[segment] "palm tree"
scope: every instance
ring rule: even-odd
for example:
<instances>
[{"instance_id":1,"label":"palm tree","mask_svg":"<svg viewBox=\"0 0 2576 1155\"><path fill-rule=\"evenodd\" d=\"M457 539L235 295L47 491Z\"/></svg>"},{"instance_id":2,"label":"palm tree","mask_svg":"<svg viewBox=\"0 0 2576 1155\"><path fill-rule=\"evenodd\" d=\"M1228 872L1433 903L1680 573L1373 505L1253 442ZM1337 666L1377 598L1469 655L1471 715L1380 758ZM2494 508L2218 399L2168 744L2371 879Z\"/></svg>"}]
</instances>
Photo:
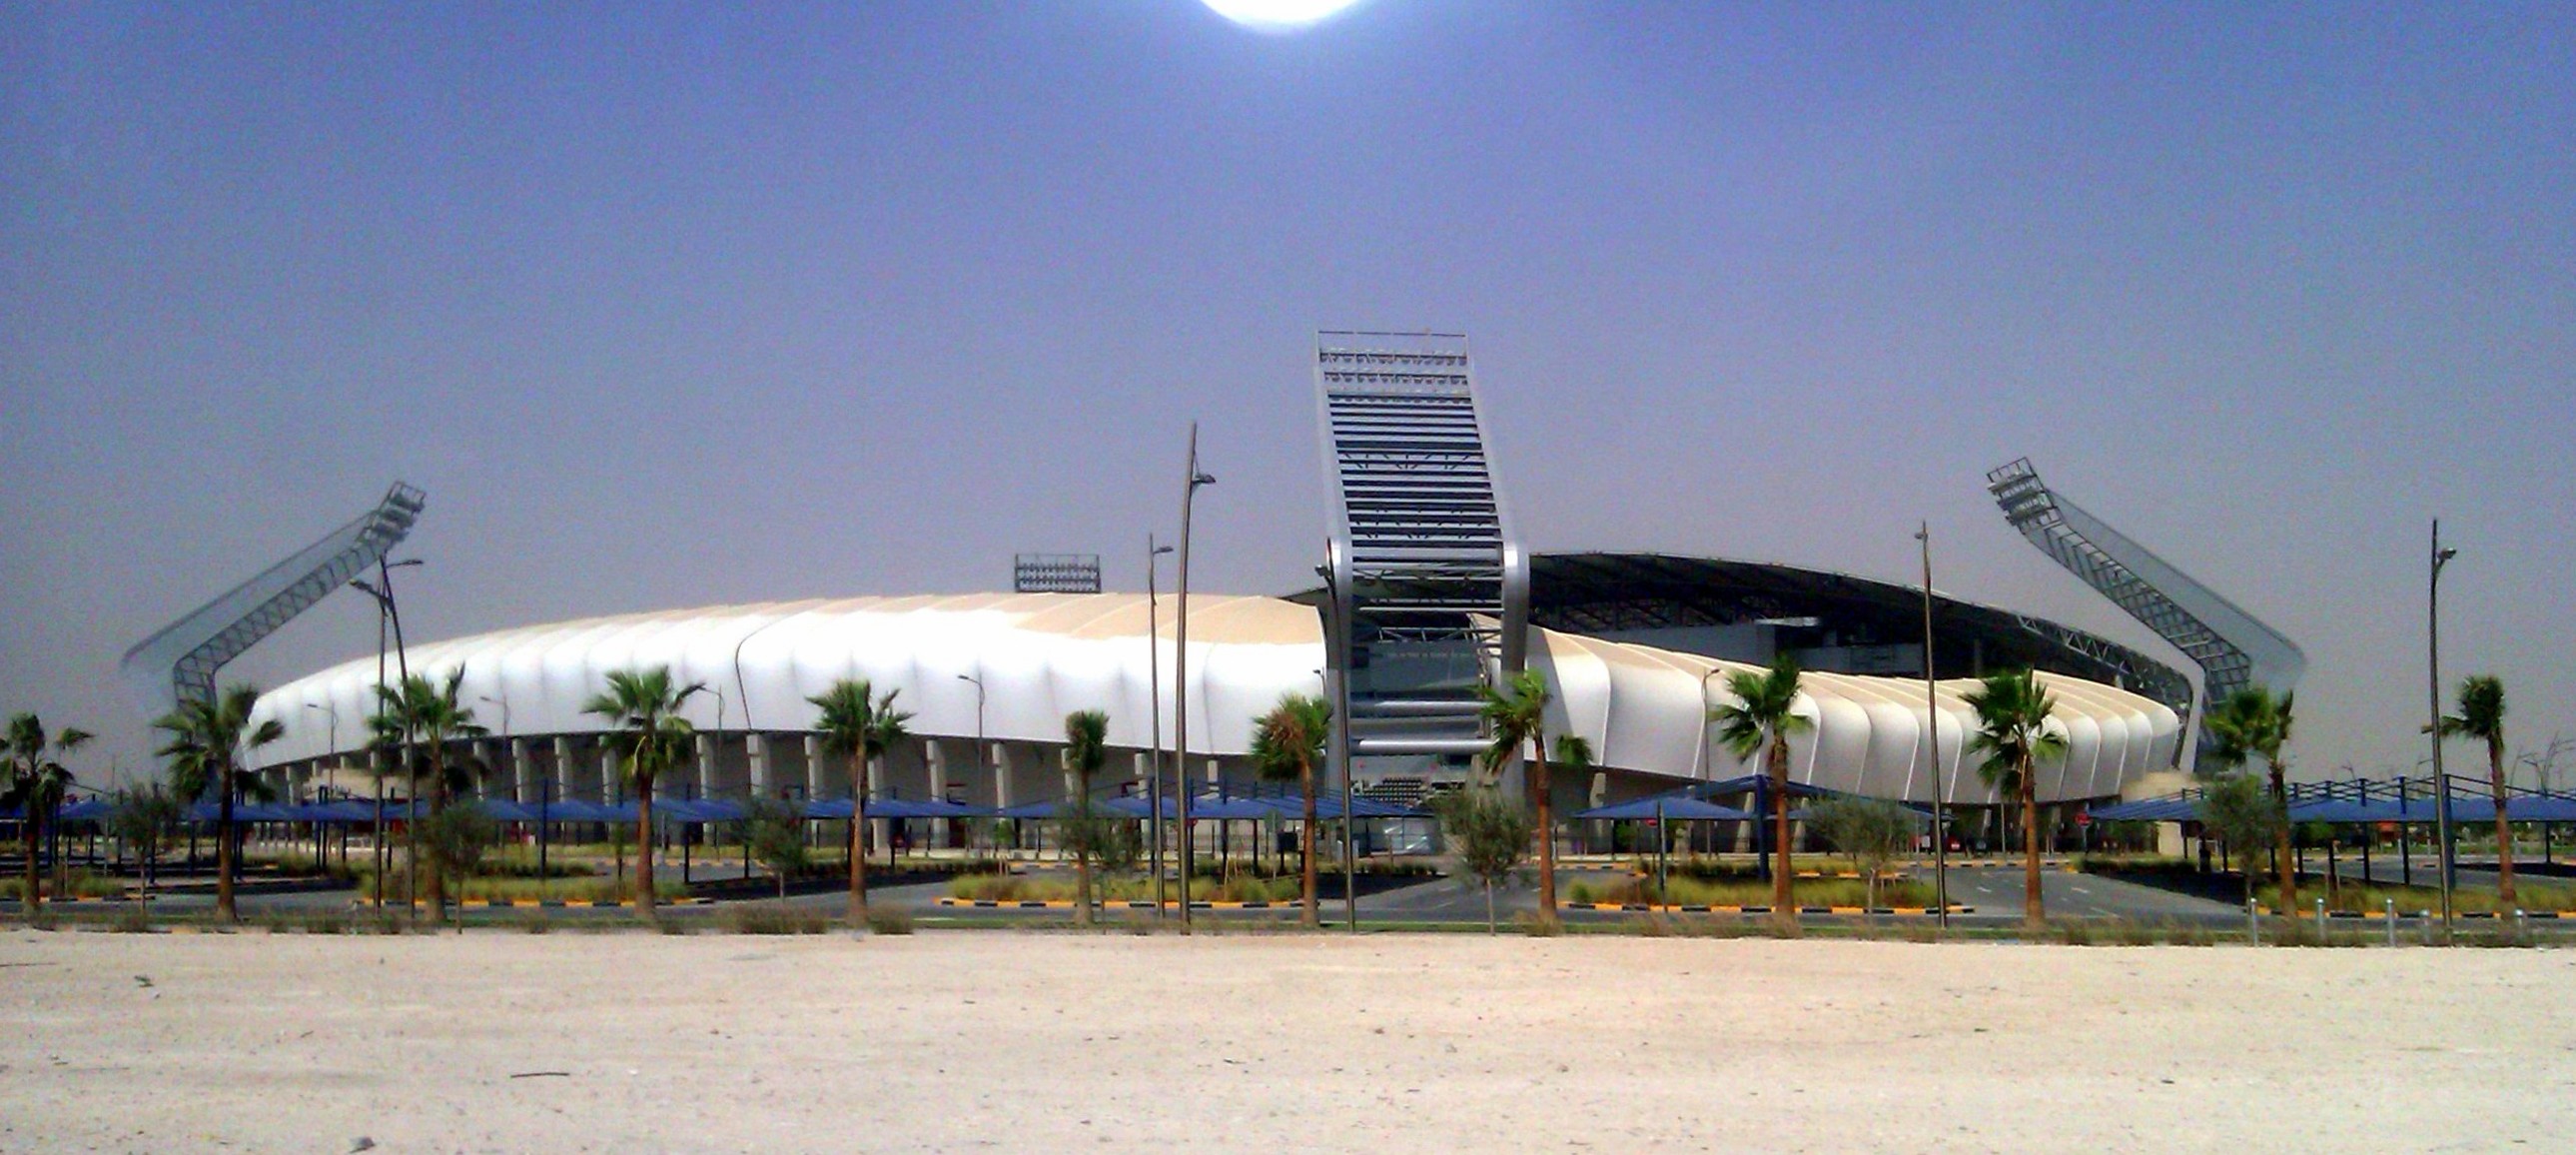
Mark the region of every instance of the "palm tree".
<instances>
[{"instance_id":1,"label":"palm tree","mask_svg":"<svg viewBox=\"0 0 2576 1155\"><path fill-rule=\"evenodd\" d=\"M436 824L444 814L459 783L452 772L464 767L450 765L447 752L450 744L487 736L489 729L475 722L472 708L460 705L460 690L465 671L461 664L440 684L425 673L407 675L397 686L379 686L380 714L401 736L410 749L404 763L414 769L411 798L418 800L418 769L427 768L431 786L430 820ZM433 856L427 890L428 905L433 919L445 918L445 876L448 864ZM417 822L406 825L413 828L413 858L417 858Z\"/></svg>"},{"instance_id":2,"label":"palm tree","mask_svg":"<svg viewBox=\"0 0 2576 1155\"><path fill-rule=\"evenodd\" d=\"M849 885L848 920L853 927L863 924L867 914L864 871L865 785L867 764L909 734L905 725L914 715L892 708L899 689L872 697L872 686L867 679L841 679L807 700L821 709L817 729L821 731L826 751L850 758L853 808L849 840Z\"/></svg>"},{"instance_id":3,"label":"palm tree","mask_svg":"<svg viewBox=\"0 0 2576 1155\"><path fill-rule=\"evenodd\" d=\"M171 781L175 792L183 799L200 799L212 791L218 800L218 847L217 918L227 922L238 921L233 892L237 850L234 826L234 798L240 793L259 799L270 792L257 775L240 767L239 754L270 744L283 736L285 728L274 718L252 725L250 719L260 693L252 684L234 684L210 700L186 698L153 725L170 736L157 755L171 759Z\"/></svg>"},{"instance_id":4,"label":"palm tree","mask_svg":"<svg viewBox=\"0 0 2576 1155\"><path fill-rule=\"evenodd\" d=\"M2057 703L2028 668L1987 675L1980 687L1964 697L1979 719L1979 730L1970 748L1988 754L1979 767L1980 777L1991 786L2017 795L2021 806L2025 862L2025 919L2034 926L2044 923L2035 788L2035 766L2040 760L2064 756L2067 746L2063 732L2048 728Z\"/></svg>"},{"instance_id":5,"label":"palm tree","mask_svg":"<svg viewBox=\"0 0 2576 1155\"><path fill-rule=\"evenodd\" d=\"M688 698L707 689L702 681L675 688L668 665L644 670L613 671L607 675L608 690L590 697L582 712L606 718L616 728L609 739L624 772L635 787L638 804L638 860L636 902L639 918L649 923L656 919L652 801L656 777L686 758L693 743L694 727L678 713Z\"/></svg>"},{"instance_id":6,"label":"palm tree","mask_svg":"<svg viewBox=\"0 0 2576 1155\"><path fill-rule=\"evenodd\" d=\"M2290 740L2293 721L2293 695L2285 693L2276 698L2265 686L2251 685L2231 693L2210 714L2207 725L2215 741L2210 755L2223 767L2240 767L2251 757L2259 756L2266 761L2272 805L2282 814L2274 832L2274 849L2280 892L2281 909L2294 915L2298 909L2295 852L2291 844L2292 828L2287 820L2286 765L2281 749ZM2251 847L2246 848L2251 876Z\"/></svg>"},{"instance_id":7,"label":"palm tree","mask_svg":"<svg viewBox=\"0 0 2576 1155\"><path fill-rule=\"evenodd\" d=\"M5 763L8 775L4 794L0 794L0 805L18 807L25 854L23 908L31 920L41 910L42 899L37 861L44 833L75 779L73 773L58 760L72 753L94 737L88 732L68 727L50 737L36 714L29 712L11 717L6 732Z\"/></svg>"},{"instance_id":8,"label":"palm tree","mask_svg":"<svg viewBox=\"0 0 2576 1155\"><path fill-rule=\"evenodd\" d=\"M1082 844L1076 848L1077 882L1077 922L1083 926L1091 924L1093 892L1092 862L1099 849L1099 831L1095 828L1091 802L1092 781L1105 763L1108 714L1098 709L1071 712L1064 719L1066 743L1064 754L1065 768L1075 776L1074 820L1082 826Z\"/></svg>"},{"instance_id":9,"label":"palm tree","mask_svg":"<svg viewBox=\"0 0 2576 1155\"><path fill-rule=\"evenodd\" d=\"M2464 678L2458 690L2458 714L2442 718L2441 729L2443 736L2461 736L2483 741L2487 747L2499 856L2499 899L2508 906L2515 901L2514 860L2507 811L2508 804L2504 759L2505 743L2503 723L2505 712L2504 691L2500 679L2490 674Z\"/></svg>"},{"instance_id":10,"label":"palm tree","mask_svg":"<svg viewBox=\"0 0 2576 1155\"><path fill-rule=\"evenodd\" d=\"M1316 764L1323 759L1331 717L1330 706L1319 696L1292 693L1284 694L1270 711L1256 718L1250 755L1264 780L1297 782L1302 795L1302 827L1300 836L1302 923L1311 929L1320 925L1316 850L1317 820Z\"/></svg>"},{"instance_id":11,"label":"palm tree","mask_svg":"<svg viewBox=\"0 0 2576 1155\"><path fill-rule=\"evenodd\" d=\"M1539 862L1539 924L1552 929L1558 922L1552 813L1544 716L1550 694L1545 679L1536 669L1524 669L1513 676L1504 691L1480 684L1478 691L1483 703L1478 713L1492 730L1492 739L1485 756L1488 765L1498 770L1526 745L1532 754L1528 786L1535 803L1535 820Z\"/></svg>"},{"instance_id":12,"label":"palm tree","mask_svg":"<svg viewBox=\"0 0 2576 1155\"><path fill-rule=\"evenodd\" d=\"M1795 921L1788 770L1789 735L1813 729L1813 719L1792 712L1799 690L1800 673L1794 661L1783 654L1767 671L1735 671L1727 677L1727 688L1737 702L1712 709L1708 719L1719 726L1719 737L1739 760L1761 751L1774 813L1773 917L1784 925Z\"/></svg>"}]
</instances>

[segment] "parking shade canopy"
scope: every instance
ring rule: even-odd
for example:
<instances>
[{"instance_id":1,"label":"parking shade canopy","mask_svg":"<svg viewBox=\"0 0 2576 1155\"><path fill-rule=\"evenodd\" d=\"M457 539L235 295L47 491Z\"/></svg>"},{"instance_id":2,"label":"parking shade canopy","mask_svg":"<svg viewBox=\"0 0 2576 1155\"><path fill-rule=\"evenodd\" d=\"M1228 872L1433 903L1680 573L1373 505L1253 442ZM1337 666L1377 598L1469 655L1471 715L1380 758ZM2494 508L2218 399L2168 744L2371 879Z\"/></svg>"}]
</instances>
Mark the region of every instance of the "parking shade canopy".
<instances>
[{"instance_id":1,"label":"parking shade canopy","mask_svg":"<svg viewBox=\"0 0 2576 1155\"><path fill-rule=\"evenodd\" d=\"M1676 821L1746 821L1761 818L1753 811L1724 806L1685 795L1639 799L1590 809L1570 815L1575 820L1647 820L1662 819Z\"/></svg>"}]
</instances>

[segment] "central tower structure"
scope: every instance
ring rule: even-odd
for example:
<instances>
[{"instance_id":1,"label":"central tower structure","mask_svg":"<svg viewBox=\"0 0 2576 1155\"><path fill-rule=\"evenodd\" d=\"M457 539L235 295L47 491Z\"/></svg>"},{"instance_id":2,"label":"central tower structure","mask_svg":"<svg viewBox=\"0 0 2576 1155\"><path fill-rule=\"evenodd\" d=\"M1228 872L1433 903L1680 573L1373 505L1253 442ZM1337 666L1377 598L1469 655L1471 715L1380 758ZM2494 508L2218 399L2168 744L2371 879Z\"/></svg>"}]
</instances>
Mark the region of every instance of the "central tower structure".
<instances>
[{"instance_id":1,"label":"central tower structure","mask_svg":"<svg viewBox=\"0 0 2576 1155\"><path fill-rule=\"evenodd\" d=\"M1461 333L1324 331L1317 335L1315 376L1325 472L1333 497L1332 527L1326 550L1328 691L1335 700L1331 756L1340 771L1362 777L1445 777L1483 747L1476 689L1519 672L1524 662L1529 599L1528 572L1488 453L1466 338Z\"/></svg>"}]
</instances>

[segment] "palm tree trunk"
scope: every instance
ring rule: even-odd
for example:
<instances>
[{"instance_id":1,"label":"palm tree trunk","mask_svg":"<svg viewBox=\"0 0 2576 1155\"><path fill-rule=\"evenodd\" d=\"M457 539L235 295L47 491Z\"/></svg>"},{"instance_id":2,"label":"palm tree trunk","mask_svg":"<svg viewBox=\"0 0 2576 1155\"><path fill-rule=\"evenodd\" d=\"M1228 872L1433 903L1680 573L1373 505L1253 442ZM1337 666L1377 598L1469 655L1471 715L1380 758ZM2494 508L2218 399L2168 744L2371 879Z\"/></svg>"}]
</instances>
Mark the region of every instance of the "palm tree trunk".
<instances>
[{"instance_id":1,"label":"palm tree trunk","mask_svg":"<svg viewBox=\"0 0 2576 1155\"><path fill-rule=\"evenodd\" d=\"M2035 765L2026 761L2020 771L2020 791L2022 807L2022 831L2025 854L2025 918L2034 927L2045 924L2045 913L2041 877L2040 850L2036 837L2038 828L2035 795Z\"/></svg>"},{"instance_id":2,"label":"palm tree trunk","mask_svg":"<svg viewBox=\"0 0 2576 1155\"><path fill-rule=\"evenodd\" d=\"M1775 735L1766 752L1766 771L1770 782L1774 819L1773 920L1783 926L1794 924L1798 915L1793 894L1793 863L1791 849L1791 828L1787 767L1787 745L1784 737Z\"/></svg>"},{"instance_id":3,"label":"palm tree trunk","mask_svg":"<svg viewBox=\"0 0 2576 1155\"><path fill-rule=\"evenodd\" d=\"M2491 782L2495 811L2495 820L2499 859L2499 901L2509 910L2516 899L2513 850L2508 814L2508 801L2503 762L2503 746L2500 734L2488 740Z\"/></svg>"},{"instance_id":4,"label":"palm tree trunk","mask_svg":"<svg viewBox=\"0 0 2576 1155\"><path fill-rule=\"evenodd\" d=\"M865 821L865 755L861 754L852 758L852 786L853 812L849 834L847 919L853 928L864 925L867 914L865 883L864 841Z\"/></svg>"},{"instance_id":5,"label":"palm tree trunk","mask_svg":"<svg viewBox=\"0 0 2576 1155\"><path fill-rule=\"evenodd\" d=\"M445 886L446 866L444 848L434 846L428 881L427 897L430 916L434 922L442 922L446 919ZM430 814L434 830L439 829L437 820L448 806L443 746L433 745L431 753L432 763L432 793Z\"/></svg>"},{"instance_id":6,"label":"palm tree trunk","mask_svg":"<svg viewBox=\"0 0 2576 1155\"><path fill-rule=\"evenodd\" d=\"M22 900L22 910L31 923L41 910L40 878L37 859L41 836L37 826L35 801L30 796L22 810L20 823L25 855Z\"/></svg>"},{"instance_id":7,"label":"palm tree trunk","mask_svg":"<svg viewBox=\"0 0 2576 1155\"><path fill-rule=\"evenodd\" d=\"M2275 804L2280 810L2281 819L2275 842L2281 909L2286 917L2295 918L2299 910L2297 891L2295 850L2292 844L2292 829L2289 821L2284 768L2275 760L2270 761L2269 776Z\"/></svg>"},{"instance_id":8,"label":"palm tree trunk","mask_svg":"<svg viewBox=\"0 0 2576 1155\"><path fill-rule=\"evenodd\" d=\"M638 842L635 893L636 910L640 919L649 924L657 921L655 861L653 838L652 807L654 788L654 775L639 771L637 775L638 823Z\"/></svg>"},{"instance_id":9,"label":"palm tree trunk","mask_svg":"<svg viewBox=\"0 0 2576 1155\"><path fill-rule=\"evenodd\" d=\"M234 771L228 763L219 768L217 778L219 793L218 834L218 871L216 913L218 920L229 923L238 921L234 890L235 844L233 835L234 815L233 799Z\"/></svg>"},{"instance_id":10,"label":"palm tree trunk","mask_svg":"<svg viewBox=\"0 0 2576 1155\"><path fill-rule=\"evenodd\" d=\"M1300 840L1303 906L1303 924L1310 929L1319 927L1318 872L1316 858L1317 798L1311 759L1300 759L1301 785L1303 792L1303 821Z\"/></svg>"},{"instance_id":11,"label":"palm tree trunk","mask_svg":"<svg viewBox=\"0 0 2576 1155\"><path fill-rule=\"evenodd\" d=\"M1555 848L1553 840L1552 795L1543 729L1534 729L1532 739L1537 755L1532 762L1531 783L1536 796L1536 810L1540 867L1539 876L1539 924L1545 927L1554 927L1558 921Z\"/></svg>"},{"instance_id":12,"label":"palm tree trunk","mask_svg":"<svg viewBox=\"0 0 2576 1155\"><path fill-rule=\"evenodd\" d=\"M1083 835L1076 848L1077 885L1076 904L1078 925L1089 926L1093 923L1092 900L1092 860L1097 848L1094 841L1099 832L1090 802L1091 781L1087 773L1077 778L1080 799L1079 824Z\"/></svg>"}]
</instances>

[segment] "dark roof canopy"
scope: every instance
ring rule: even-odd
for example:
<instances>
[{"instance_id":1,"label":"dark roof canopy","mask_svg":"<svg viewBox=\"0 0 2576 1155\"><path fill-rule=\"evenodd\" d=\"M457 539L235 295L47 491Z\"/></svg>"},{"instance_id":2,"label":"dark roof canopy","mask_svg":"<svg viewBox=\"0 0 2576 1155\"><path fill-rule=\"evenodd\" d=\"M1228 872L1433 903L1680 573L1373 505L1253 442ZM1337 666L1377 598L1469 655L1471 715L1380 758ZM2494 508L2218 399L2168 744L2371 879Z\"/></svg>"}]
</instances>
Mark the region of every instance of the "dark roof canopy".
<instances>
[{"instance_id":1,"label":"dark roof canopy","mask_svg":"<svg viewBox=\"0 0 2576 1155\"><path fill-rule=\"evenodd\" d=\"M1822 644L1828 632L1843 644L1912 644L1921 641L1921 588L1775 563L1644 553L1593 553L1536 554L1531 560L1531 617L1534 624L1570 633L1589 634L1814 618L1814 627L1783 627L1782 644L1793 647ZM2010 611L1940 596L1933 598L1936 674L1942 677L1973 676L1979 664L1988 670L2021 665L2123 686L2187 713L2190 687L2182 672L2134 650L2081 630Z\"/></svg>"}]
</instances>

